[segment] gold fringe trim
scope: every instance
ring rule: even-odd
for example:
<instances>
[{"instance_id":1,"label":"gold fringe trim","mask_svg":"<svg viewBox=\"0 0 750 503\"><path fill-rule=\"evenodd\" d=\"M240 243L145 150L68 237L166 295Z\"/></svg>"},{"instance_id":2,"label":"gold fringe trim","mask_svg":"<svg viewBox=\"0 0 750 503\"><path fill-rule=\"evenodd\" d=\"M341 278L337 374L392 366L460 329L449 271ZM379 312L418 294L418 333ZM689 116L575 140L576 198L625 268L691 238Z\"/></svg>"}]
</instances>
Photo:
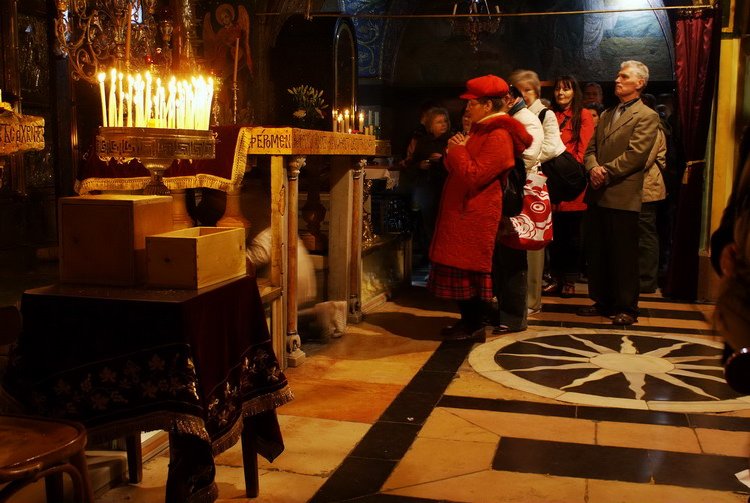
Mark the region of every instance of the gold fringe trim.
<instances>
[{"instance_id":1,"label":"gold fringe trim","mask_svg":"<svg viewBox=\"0 0 750 503\"><path fill-rule=\"evenodd\" d=\"M251 416L269 410L275 409L293 400L294 396L290 388L286 385L284 388L273 393L267 394L244 403L242 410L242 415L232 426L228 432L213 441L212 447L215 456L235 445L240 438L243 428L243 423L242 419L247 416Z\"/></svg>"},{"instance_id":2,"label":"gold fringe trim","mask_svg":"<svg viewBox=\"0 0 750 503\"><path fill-rule=\"evenodd\" d=\"M102 443L110 440L153 430L175 431L196 436L207 442L211 442L206 430L204 421L198 417L180 413L155 412L149 414L130 419L123 420L88 429L88 435L90 443Z\"/></svg>"},{"instance_id":3,"label":"gold fringe trim","mask_svg":"<svg viewBox=\"0 0 750 503\"><path fill-rule=\"evenodd\" d=\"M163 178L164 184L171 190L181 190L193 188L208 188L226 192L240 186L247 168L247 154L252 127L242 127L239 132L235 148L231 174L229 179L210 174L201 173L191 176L167 177ZM80 195L84 195L94 191L141 191L150 178L148 177L122 178L97 178L93 177L75 181L74 188L75 192Z\"/></svg>"}]
</instances>

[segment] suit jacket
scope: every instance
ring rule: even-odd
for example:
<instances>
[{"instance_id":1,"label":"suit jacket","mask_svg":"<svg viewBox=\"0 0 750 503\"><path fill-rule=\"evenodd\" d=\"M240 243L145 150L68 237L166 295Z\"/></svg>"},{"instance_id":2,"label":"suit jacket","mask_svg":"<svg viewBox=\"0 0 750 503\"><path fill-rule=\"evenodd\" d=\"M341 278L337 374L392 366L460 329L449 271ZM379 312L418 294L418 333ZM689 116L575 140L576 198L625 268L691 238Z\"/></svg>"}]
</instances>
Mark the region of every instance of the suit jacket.
<instances>
[{"instance_id":1,"label":"suit jacket","mask_svg":"<svg viewBox=\"0 0 750 503\"><path fill-rule=\"evenodd\" d=\"M588 145L584 159L584 164L587 171L599 165L604 167L608 173L608 182L597 190L589 186L585 201L590 204L608 208L639 212L641 208L641 202L644 171L656 137L660 120L658 114L639 100L627 108L616 121L612 121L616 107L607 110L602 114L595 132Z\"/></svg>"}]
</instances>

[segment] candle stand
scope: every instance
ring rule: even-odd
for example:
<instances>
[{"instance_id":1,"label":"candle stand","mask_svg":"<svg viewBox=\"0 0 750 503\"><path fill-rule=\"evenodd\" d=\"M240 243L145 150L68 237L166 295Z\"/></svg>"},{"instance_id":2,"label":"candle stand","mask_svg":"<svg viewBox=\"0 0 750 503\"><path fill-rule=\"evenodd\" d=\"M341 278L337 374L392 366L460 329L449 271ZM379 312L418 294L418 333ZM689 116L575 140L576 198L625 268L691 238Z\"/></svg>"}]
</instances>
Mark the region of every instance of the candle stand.
<instances>
[{"instance_id":1,"label":"candle stand","mask_svg":"<svg viewBox=\"0 0 750 503\"><path fill-rule=\"evenodd\" d=\"M151 180L144 186L143 193L147 195L169 195L170 191L163 181L164 171L177 159L203 160L215 158L216 133L210 130L172 129L135 127L100 127L96 140L96 151L99 158L105 161L113 158L120 164L137 158L151 174Z\"/></svg>"}]
</instances>

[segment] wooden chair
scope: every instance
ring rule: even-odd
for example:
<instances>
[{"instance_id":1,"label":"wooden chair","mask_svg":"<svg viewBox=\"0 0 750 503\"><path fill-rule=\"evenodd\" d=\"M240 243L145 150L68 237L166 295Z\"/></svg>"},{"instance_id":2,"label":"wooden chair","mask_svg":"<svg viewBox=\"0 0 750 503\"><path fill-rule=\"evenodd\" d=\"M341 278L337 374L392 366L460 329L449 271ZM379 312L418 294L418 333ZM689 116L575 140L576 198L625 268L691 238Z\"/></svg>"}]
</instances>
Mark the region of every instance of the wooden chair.
<instances>
[{"instance_id":1,"label":"wooden chair","mask_svg":"<svg viewBox=\"0 0 750 503\"><path fill-rule=\"evenodd\" d=\"M68 473L72 479L76 502L90 503L94 502L85 456L86 434L85 428L78 423L32 416L12 415L0 415L0 485L7 484L0 492L0 502L4 502L24 487L40 479L45 478L47 499L50 503L63 501L63 473ZM2 306L0 310L0 345L12 344L21 332L21 316L16 306Z\"/></svg>"},{"instance_id":2,"label":"wooden chair","mask_svg":"<svg viewBox=\"0 0 750 503\"><path fill-rule=\"evenodd\" d=\"M63 501L63 473L68 473L72 479L75 498L75 502L94 503L93 493L88 473L84 449L86 444L86 432L84 427L77 423L30 416L0 415L0 484L8 483L0 492L0 502L5 502L25 486L44 478L46 487L47 501L53 503Z\"/></svg>"},{"instance_id":3,"label":"wooden chair","mask_svg":"<svg viewBox=\"0 0 750 503\"><path fill-rule=\"evenodd\" d=\"M21 318L18 309L14 306L0 306L0 346L11 344L16 340L21 330Z\"/></svg>"}]
</instances>

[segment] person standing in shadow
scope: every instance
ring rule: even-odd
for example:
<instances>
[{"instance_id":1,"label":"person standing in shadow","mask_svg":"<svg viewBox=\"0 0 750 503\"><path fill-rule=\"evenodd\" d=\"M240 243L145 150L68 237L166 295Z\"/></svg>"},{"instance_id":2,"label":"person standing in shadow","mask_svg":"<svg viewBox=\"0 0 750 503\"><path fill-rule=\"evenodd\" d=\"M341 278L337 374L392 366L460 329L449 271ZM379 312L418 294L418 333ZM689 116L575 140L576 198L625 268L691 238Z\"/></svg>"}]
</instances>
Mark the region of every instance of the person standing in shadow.
<instances>
[{"instance_id":1,"label":"person standing in shadow","mask_svg":"<svg viewBox=\"0 0 750 503\"><path fill-rule=\"evenodd\" d=\"M415 236L415 251L426 261L429 247L434 231L439 201L446 175L443 159L450 134L450 120L448 110L440 107L432 107L425 111L423 119L425 133L413 137L407 149L407 153L400 176L400 182L403 186L402 190L409 190L412 212L418 219Z\"/></svg>"}]
</instances>

